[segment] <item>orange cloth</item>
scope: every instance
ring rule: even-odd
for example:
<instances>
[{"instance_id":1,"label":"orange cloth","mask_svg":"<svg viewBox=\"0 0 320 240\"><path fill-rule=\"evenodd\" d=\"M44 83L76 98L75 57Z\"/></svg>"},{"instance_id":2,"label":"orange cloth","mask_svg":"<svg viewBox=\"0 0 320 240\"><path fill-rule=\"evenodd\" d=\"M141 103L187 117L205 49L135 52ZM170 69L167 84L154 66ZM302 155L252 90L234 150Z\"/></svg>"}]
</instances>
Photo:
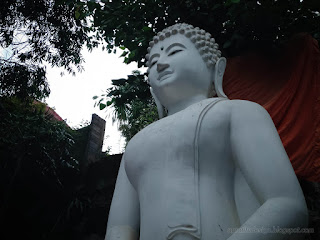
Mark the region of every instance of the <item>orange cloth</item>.
<instances>
[{"instance_id":1,"label":"orange cloth","mask_svg":"<svg viewBox=\"0 0 320 240\"><path fill-rule=\"evenodd\" d=\"M224 79L224 90L227 96L231 99L243 99L253 101L262 105L268 111L274 122L297 176L308 181L320 181L320 53L317 41L307 34L299 34L290 41L282 52L276 56L272 54L248 55L228 59L227 67Z\"/></svg>"}]
</instances>

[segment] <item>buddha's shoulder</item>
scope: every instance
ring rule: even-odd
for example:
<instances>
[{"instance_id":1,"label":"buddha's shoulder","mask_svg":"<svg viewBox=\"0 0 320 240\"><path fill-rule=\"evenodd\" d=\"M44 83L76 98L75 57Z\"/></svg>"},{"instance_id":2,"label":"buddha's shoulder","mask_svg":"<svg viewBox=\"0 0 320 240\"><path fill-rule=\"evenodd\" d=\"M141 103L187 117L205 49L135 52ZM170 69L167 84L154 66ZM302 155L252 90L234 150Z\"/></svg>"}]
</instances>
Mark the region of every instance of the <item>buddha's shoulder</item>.
<instances>
[{"instance_id":1,"label":"buddha's shoulder","mask_svg":"<svg viewBox=\"0 0 320 240\"><path fill-rule=\"evenodd\" d=\"M243 124L249 124L247 123L255 124L258 122L262 123L266 121L270 122L270 120L272 121L271 117L265 108L257 103L251 101L243 100L228 100L222 101L216 106L216 112L212 112L212 115L217 114L224 116L224 119L228 119L227 121L232 124L239 126Z\"/></svg>"},{"instance_id":2,"label":"buddha's shoulder","mask_svg":"<svg viewBox=\"0 0 320 240\"><path fill-rule=\"evenodd\" d=\"M260 105L254 102L253 102L246 100L232 100L226 99L216 103L208 112L207 115L214 117L220 116L222 118L227 119L225 118L231 119L232 116L244 116L249 117L253 115L259 115L263 114L263 115L267 113L265 109Z\"/></svg>"},{"instance_id":3,"label":"buddha's shoulder","mask_svg":"<svg viewBox=\"0 0 320 240\"><path fill-rule=\"evenodd\" d=\"M230 112L238 109L241 110L254 110L263 108L262 106L257 103L251 101L245 100L239 100L237 99L231 100L228 99L224 101L220 101L219 106L220 108L224 108L225 110Z\"/></svg>"}]
</instances>

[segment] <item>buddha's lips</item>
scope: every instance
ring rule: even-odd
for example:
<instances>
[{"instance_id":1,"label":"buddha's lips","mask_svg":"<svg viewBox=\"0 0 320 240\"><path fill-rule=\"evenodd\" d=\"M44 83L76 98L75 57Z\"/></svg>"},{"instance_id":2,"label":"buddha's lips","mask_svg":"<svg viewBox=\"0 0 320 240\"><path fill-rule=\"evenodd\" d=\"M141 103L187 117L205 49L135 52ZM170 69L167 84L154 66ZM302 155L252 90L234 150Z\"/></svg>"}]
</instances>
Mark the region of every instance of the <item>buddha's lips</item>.
<instances>
[{"instance_id":1,"label":"buddha's lips","mask_svg":"<svg viewBox=\"0 0 320 240\"><path fill-rule=\"evenodd\" d=\"M174 73L171 71L164 71L160 73L158 77L158 80L161 81L161 80L164 76Z\"/></svg>"}]
</instances>

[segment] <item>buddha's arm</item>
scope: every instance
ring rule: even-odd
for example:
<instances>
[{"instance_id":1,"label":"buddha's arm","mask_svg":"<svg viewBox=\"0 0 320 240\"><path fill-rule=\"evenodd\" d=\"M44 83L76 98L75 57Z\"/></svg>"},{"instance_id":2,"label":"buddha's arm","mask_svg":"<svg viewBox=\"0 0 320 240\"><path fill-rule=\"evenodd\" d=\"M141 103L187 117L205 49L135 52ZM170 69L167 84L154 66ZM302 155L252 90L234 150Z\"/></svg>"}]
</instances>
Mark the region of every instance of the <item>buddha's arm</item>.
<instances>
[{"instance_id":1,"label":"buddha's arm","mask_svg":"<svg viewBox=\"0 0 320 240\"><path fill-rule=\"evenodd\" d=\"M281 228L287 228L306 227L308 220L307 210L304 198L299 184L287 155L274 125L268 113L260 106L254 103L243 101L235 101L231 111L230 128L232 153L236 164L240 169L250 187L262 205L241 227L241 229L230 236L229 240L272 239L289 239L293 235L280 233L268 233L262 232ZM258 236L251 231L261 230Z\"/></svg>"},{"instance_id":2,"label":"buddha's arm","mask_svg":"<svg viewBox=\"0 0 320 240\"><path fill-rule=\"evenodd\" d=\"M123 157L120 167L118 175L115 189L109 214L106 236L105 240L139 240L139 226L140 222L139 209L139 203L137 194L135 190L132 186L127 177L124 167L124 159Z\"/></svg>"}]
</instances>

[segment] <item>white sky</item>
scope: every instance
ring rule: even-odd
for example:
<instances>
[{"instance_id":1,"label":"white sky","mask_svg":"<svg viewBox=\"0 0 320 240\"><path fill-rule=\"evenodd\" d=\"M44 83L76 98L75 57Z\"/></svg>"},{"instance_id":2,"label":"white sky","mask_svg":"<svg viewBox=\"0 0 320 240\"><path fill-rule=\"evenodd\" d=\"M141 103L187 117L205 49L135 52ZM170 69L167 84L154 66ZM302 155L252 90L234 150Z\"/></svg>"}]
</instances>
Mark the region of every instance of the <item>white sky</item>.
<instances>
[{"instance_id":1,"label":"white sky","mask_svg":"<svg viewBox=\"0 0 320 240\"><path fill-rule=\"evenodd\" d=\"M80 73L76 73L76 76L66 73L63 77L60 74L62 70L58 68L52 68L47 65L47 78L50 85L51 92L49 98L46 99L46 103L56 111L62 118L66 120L67 124L72 127L76 127L87 121L91 122L92 113L95 113L106 120L106 125L104 145L103 150L105 151L110 145L112 154L123 152L125 140L117 129L117 123L112 124L111 115L107 117L108 113L112 111L101 110L97 107L94 107L95 100L91 99L95 95L100 96L107 88L111 87L111 79L125 78L134 70L138 69L136 63L132 63L128 65L123 63L123 58L119 58L123 50L117 50L117 54L109 53L100 49L94 49L91 53L85 49L82 51L85 62L83 65L85 70Z\"/></svg>"}]
</instances>

